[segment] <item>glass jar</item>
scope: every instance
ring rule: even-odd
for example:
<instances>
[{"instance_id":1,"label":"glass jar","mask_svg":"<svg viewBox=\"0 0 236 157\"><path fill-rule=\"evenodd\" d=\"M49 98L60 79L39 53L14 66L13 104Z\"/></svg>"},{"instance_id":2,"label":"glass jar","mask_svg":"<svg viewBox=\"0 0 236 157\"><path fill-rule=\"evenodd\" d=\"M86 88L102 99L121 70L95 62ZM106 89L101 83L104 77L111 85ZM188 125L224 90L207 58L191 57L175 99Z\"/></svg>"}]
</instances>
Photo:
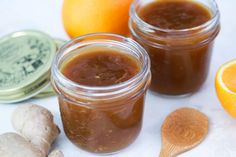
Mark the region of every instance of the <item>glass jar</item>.
<instances>
[{"instance_id":1,"label":"glass jar","mask_svg":"<svg viewBox=\"0 0 236 157\"><path fill-rule=\"evenodd\" d=\"M163 29L149 24L142 20L139 14L140 9L152 2L157 0L136 0L132 5L130 11L130 18L129 27L133 38L147 50L151 59L151 63L152 81L150 89L155 92L166 95L184 95L192 93L198 90L205 81L207 77L214 40L218 34L220 29L219 21L220 17L219 11L216 2L213 0L194 0L192 1L200 3L208 8L212 15L211 19L205 23L199 26L186 29L174 30L176 29Z\"/></svg>"},{"instance_id":2,"label":"glass jar","mask_svg":"<svg viewBox=\"0 0 236 157\"><path fill-rule=\"evenodd\" d=\"M79 147L90 152L99 153L110 153L118 151L126 147L134 141L139 134L142 124L143 111L146 92L149 86L151 77L150 66L150 61L147 52L137 43L131 39L117 35L107 34L101 34L88 35L77 38L64 45L56 56L52 68L52 83L58 94L61 115L65 133L72 142ZM72 57L79 53L83 52L84 48L98 48L113 48L134 57L138 62L140 66L140 70L139 73L129 80L119 84L108 86L85 86L74 82L66 78L61 72L62 64ZM80 51L73 51L75 50L82 50Z\"/></svg>"}]
</instances>

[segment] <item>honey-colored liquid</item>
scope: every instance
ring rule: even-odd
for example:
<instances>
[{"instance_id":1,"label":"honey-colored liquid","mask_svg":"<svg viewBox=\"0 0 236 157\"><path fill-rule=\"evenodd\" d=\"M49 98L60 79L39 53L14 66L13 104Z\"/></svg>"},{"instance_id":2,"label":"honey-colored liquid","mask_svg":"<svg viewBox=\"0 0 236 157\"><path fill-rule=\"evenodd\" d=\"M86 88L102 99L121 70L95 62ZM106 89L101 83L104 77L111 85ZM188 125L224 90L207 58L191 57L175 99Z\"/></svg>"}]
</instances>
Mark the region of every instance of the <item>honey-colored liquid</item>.
<instances>
[{"instance_id":1,"label":"honey-colored liquid","mask_svg":"<svg viewBox=\"0 0 236 157\"><path fill-rule=\"evenodd\" d=\"M138 90L128 95L124 95L115 99L111 97L112 101L96 99L90 99L89 94L87 98L67 96L69 98L59 97L59 101L64 130L68 138L76 145L88 151L98 153L108 153L115 152L126 147L134 141L138 135L141 129L145 93L137 94ZM134 57L116 50L108 49L101 49L97 48L95 49L89 49L85 51L65 62L61 69L62 73L70 80L82 85L93 86L108 86L118 84L128 80L135 76L141 69L140 65ZM68 99L74 100L74 102L68 101ZM88 107L92 105L94 107Z\"/></svg>"},{"instance_id":2,"label":"honey-colored liquid","mask_svg":"<svg viewBox=\"0 0 236 157\"><path fill-rule=\"evenodd\" d=\"M151 59L151 63L152 81L150 89L153 91L163 94L170 95L181 95L194 92L194 91L198 90L205 80L207 76L212 49L213 42L209 42L200 46L200 42L209 40L211 41L213 37L213 33L205 34L201 36L191 36L191 33L197 33L193 31L187 32L191 37L183 40L178 38L172 39L171 33L161 33L157 31L155 36L162 36L162 40L157 41L151 37L147 37L147 40L152 41L156 41L157 46L150 45L146 42L134 37L148 52ZM212 17L212 12L208 8L201 4L190 0L157 0L140 8L138 12L141 19L147 23L160 29L177 30L191 29L199 26L209 21ZM180 32L177 35L186 35L186 31ZM217 31L215 29L211 32Z\"/></svg>"},{"instance_id":3,"label":"honey-colored liquid","mask_svg":"<svg viewBox=\"0 0 236 157\"><path fill-rule=\"evenodd\" d=\"M188 0L158 0L156 1L151 3L142 8L139 12L139 14L142 19L143 20L151 25L164 29L178 30L182 29L186 29L198 26L208 21L212 16L210 11L204 6L199 3Z\"/></svg>"},{"instance_id":4,"label":"honey-colored liquid","mask_svg":"<svg viewBox=\"0 0 236 157\"><path fill-rule=\"evenodd\" d=\"M121 83L130 79L136 75L139 72L140 68L135 58L131 56L112 49L91 49L93 50L88 50L74 57L67 62L62 68L62 73L69 79L77 83L82 85L93 86L108 86Z\"/></svg>"}]
</instances>

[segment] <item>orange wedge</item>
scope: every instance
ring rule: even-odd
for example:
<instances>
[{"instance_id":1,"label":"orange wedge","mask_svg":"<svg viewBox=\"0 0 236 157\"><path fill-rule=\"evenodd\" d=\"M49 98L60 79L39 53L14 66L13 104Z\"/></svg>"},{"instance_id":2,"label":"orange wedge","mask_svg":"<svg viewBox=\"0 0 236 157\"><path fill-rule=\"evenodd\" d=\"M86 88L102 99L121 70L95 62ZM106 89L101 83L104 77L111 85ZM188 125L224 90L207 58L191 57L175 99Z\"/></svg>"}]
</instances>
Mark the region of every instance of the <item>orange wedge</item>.
<instances>
[{"instance_id":1,"label":"orange wedge","mask_svg":"<svg viewBox=\"0 0 236 157\"><path fill-rule=\"evenodd\" d=\"M232 60L232 61L226 63L220 67L217 73L215 82L216 92L219 99L222 105L227 112L231 115L236 118L236 60Z\"/></svg>"}]
</instances>

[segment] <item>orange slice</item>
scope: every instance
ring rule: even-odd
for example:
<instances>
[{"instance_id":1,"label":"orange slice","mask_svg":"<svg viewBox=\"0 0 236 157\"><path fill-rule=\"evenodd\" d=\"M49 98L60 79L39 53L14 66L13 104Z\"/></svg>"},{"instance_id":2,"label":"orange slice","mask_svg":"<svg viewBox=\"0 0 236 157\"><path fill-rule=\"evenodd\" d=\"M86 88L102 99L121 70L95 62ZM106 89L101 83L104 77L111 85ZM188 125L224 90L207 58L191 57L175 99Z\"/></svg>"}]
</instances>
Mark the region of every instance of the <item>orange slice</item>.
<instances>
[{"instance_id":1,"label":"orange slice","mask_svg":"<svg viewBox=\"0 0 236 157\"><path fill-rule=\"evenodd\" d=\"M236 60L232 60L232 61L226 63L220 67L217 73L215 82L216 92L219 99L222 105L227 112L231 115L236 118Z\"/></svg>"}]
</instances>

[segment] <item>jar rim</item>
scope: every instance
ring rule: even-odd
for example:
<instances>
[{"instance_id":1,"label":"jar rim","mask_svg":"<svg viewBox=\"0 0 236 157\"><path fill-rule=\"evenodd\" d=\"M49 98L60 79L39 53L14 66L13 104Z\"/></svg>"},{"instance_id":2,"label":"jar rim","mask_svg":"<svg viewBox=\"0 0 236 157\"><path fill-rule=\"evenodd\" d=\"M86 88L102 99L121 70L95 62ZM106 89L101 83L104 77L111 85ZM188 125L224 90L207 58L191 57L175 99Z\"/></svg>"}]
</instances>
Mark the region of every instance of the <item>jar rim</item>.
<instances>
[{"instance_id":1,"label":"jar rim","mask_svg":"<svg viewBox=\"0 0 236 157\"><path fill-rule=\"evenodd\" d=\"M105 96L109 93L117 94L121 92L124 92L127 87L135 83L141 82L150 72L150 60L148 55L145 49L142 47L135 41L130 38L125 37L117 34L107 33L93 33L81 36L80 36L68 42L61 47L59 51L56 55L53 62L52 69L52 75L53 79L60 82L60 84L61 84L76 88L77 90L80 89L83 91L90 91L90 93L94 96ZM100 39L98 38L100 37L109 38L115 38L119 39L124 42L138 52L142 55L143 60L143 64L140 71L133 77L130 79L126 81L122 82L118 84L106 86L89 86L80 84L73 81L69 79L65 76L63 75L58 66L60 58L62 54L62 52L66 51L71 52L77 48L79 48L80 41L85 42L87 41L83 40L89 37L99 37L95 39L96 40ZM110 39L105 39L108 41L115 41L118 43L119 41L114 40ZM118 90L120 92L114 93L114 92L114 90ZM99 91L99 93L95 93L91 91ZM75 42L79 42L74 46L76 47L73 47Z\"/></svg>"},{"instance_id":2,"label":"jar rim","mask_svg":"<svg viewBox=\"0 0 236 157\"><path fill-rule=\"evenodd\" d=\"M174 34L185 34L185 32L193 31L208 27L210 25L215 24L213 23L218 23L220 18L220 14L218 6L215 0L211 0L215 8L215 11L213 16L209 20L202 24L191 28L181 29L168 29L155 26L152 25L148 23L141 19L136 11L136 7L141 0L135 0L132 4L130 8L130 19L134 20L137 23L146 29L151 30L162 32Z\"/></svg>"}]
</instances>

